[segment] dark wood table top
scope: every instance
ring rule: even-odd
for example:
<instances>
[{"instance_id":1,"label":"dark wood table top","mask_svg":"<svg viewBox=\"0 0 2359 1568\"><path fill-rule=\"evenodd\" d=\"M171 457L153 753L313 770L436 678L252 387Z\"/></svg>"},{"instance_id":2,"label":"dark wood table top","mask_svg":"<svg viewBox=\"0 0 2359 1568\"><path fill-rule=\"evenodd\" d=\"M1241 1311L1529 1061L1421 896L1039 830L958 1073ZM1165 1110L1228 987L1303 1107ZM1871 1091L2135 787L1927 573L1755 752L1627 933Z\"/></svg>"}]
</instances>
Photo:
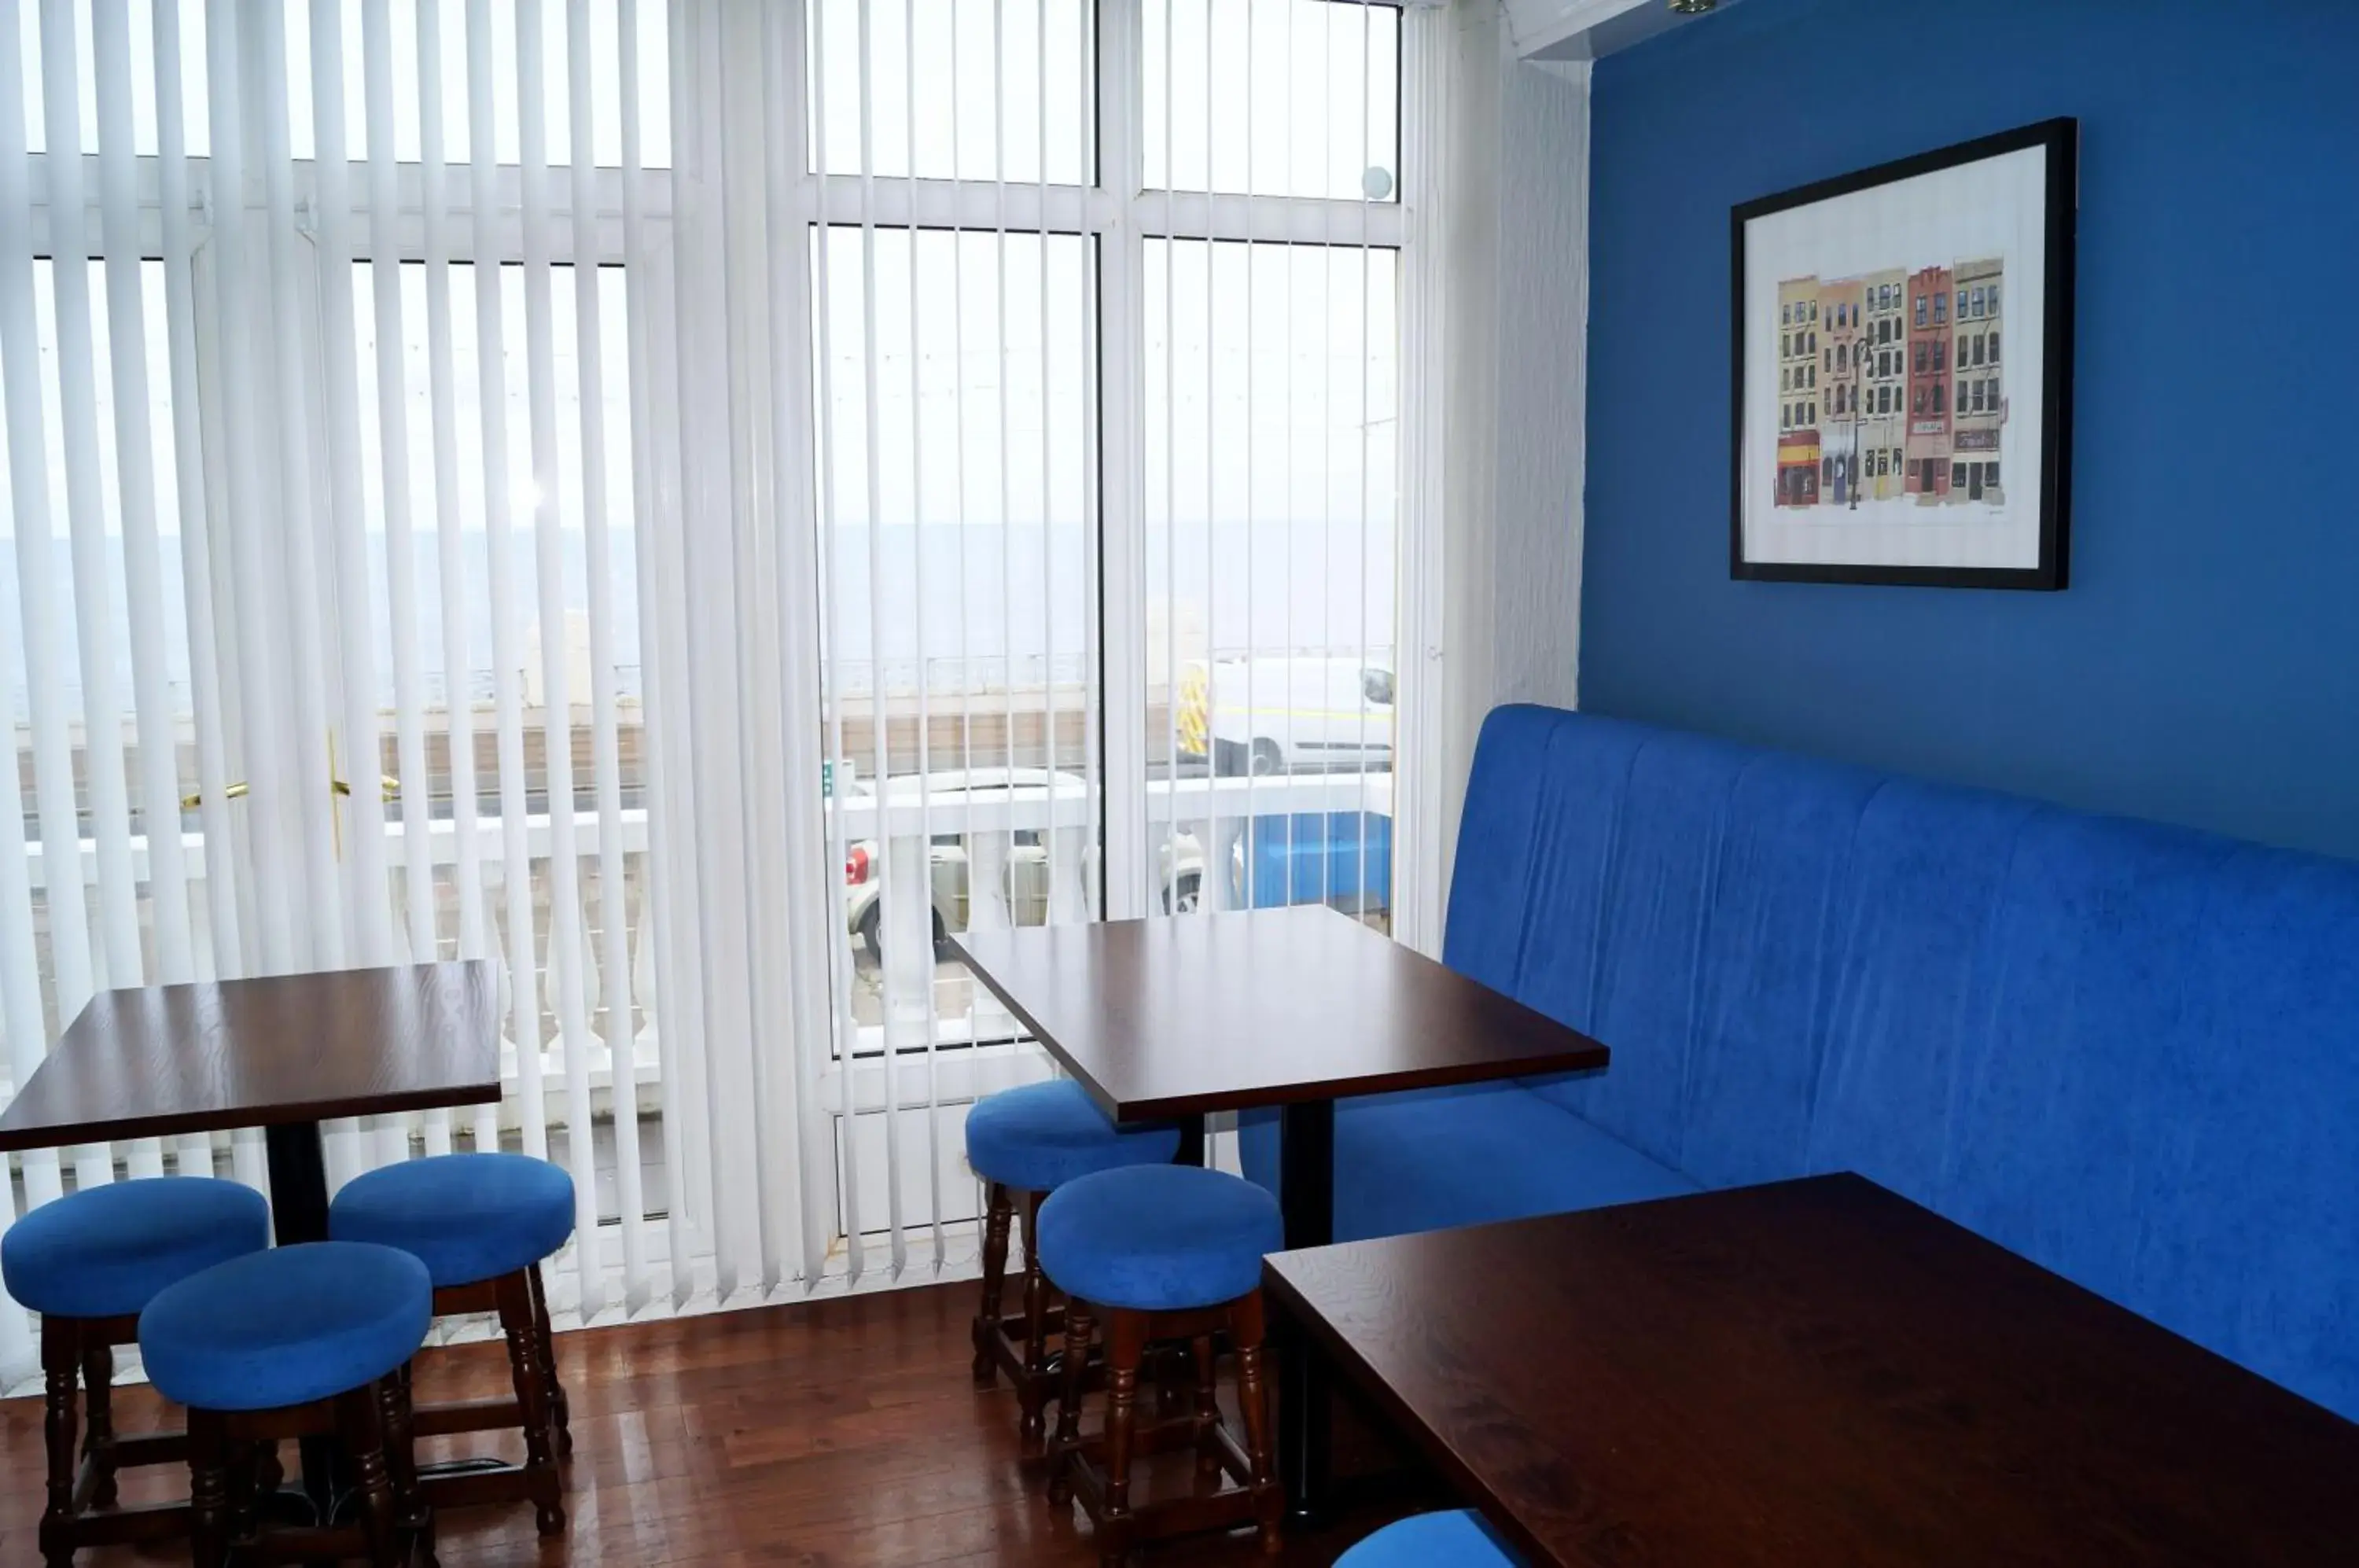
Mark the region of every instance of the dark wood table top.
<instances>
[{"instance_id":1,"label":"dark wood table top","mask_svg":"<svg viewBox=\"0 0 2359 1568\"><path fill-rule=\"evenodd\" d=\"M1127 1121L1606 1066L1606 1047L1321 905L1170 919L1114 921L958 934L950 939L974 974L1116 1119Z\"/></svg>"},{"instance_id":2,"label":"dark wood table top","mask_svg":"<svg viewBox=\"0 0 2359 1568\"><path fill-rule=\"evenodd\" d=\"M95 995L0 1116L0 1151L493 1102L501 1095L496 993L490 964L474 961L110 991Z\"/></svg>"},{"instance_id":3,"label":"dark wood table top","mask_svg":"<svg viewBox=\"0 0 2359 1568\"><path fill-rule=\"evenodd\" d=\"M1839 1176L1272 1256L1269 1287L1536 1563L1794 1568L2346 1563L2359 1561L2359 1428L1858 1177Z\"/></svg>"}]
</instances>

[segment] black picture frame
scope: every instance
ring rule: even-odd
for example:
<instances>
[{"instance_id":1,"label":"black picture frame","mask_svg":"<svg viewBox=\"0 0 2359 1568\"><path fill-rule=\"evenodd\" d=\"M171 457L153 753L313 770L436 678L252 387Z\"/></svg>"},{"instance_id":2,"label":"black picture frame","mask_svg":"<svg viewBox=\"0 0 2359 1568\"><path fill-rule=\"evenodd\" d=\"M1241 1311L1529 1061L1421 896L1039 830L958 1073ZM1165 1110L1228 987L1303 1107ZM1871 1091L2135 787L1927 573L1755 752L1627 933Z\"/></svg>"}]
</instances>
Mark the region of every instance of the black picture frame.
<instances>
[{"instance_id":1,"label":"black picture frame","mask_svg":"<svg viewBox=\"0 0 2359 1568\"><path fill-rule=\"evenodd\" d=\"M1732 404L1730 576L1735 580L2058 591L2068 586L2079 132L2078 119L2060 116L1808 184L1736 205L1731 209L1732 280ZM2043 264L2044 289L2038 377L2042 391L2037 476L2038 524L2037 564L2017 567L1804 562L1749 560L1746 550L1747 226L1757 219L1942 170L2035 148L2045 151Z\"/></svg>"}]
</instances>

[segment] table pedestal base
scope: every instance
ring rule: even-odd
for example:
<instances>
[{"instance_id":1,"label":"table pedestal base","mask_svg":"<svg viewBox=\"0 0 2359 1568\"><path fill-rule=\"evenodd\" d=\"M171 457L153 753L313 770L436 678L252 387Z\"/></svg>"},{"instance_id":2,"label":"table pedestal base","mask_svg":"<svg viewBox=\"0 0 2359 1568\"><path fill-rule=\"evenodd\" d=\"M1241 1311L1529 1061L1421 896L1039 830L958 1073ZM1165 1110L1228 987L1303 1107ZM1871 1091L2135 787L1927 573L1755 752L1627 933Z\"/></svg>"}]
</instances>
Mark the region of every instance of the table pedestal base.
<instances>
[{"instance_id":1,"label":"table pedestal base","mask_svg":"<svg viewBox=\"0 0 2359 1568\"><path fill-rule=\"evenodd\" d=\"M1332 1455L1332 1406L1327 1367L1306 1334L1282 1314L1279 1323L1279 1466L1289 1525L1305 1528L1323 1522L1327 1509ZM1289 1104L1281 1112L1280 1188L1288 1251L1330 1245L1333 1234L1334 1105L1331 1100Z\"/></svg>"}]
</instances>

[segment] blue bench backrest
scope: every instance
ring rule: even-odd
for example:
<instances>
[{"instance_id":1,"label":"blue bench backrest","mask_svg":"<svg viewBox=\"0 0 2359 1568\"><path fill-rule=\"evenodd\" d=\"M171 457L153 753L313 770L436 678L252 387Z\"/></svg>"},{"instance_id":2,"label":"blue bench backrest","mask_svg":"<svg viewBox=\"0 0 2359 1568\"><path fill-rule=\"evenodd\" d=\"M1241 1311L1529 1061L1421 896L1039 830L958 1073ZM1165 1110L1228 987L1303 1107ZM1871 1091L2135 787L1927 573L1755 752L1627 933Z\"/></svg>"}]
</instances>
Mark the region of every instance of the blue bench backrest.
<instances>
[{"instance_id":1,"label":"blue bench backrest","mask_svg":"<svg viewBox=\"0 0 2359 1568\"><path fill-rule=\"evenodd\" d=\"M2344 1414L2359 1414L2359 866L1770 753L1648 726L1535 708L1503 708L1487 721L1469 787L1447 927L1446 962L1607 1041L1615 1053L1609 1072L1533 1087L1710 1186L1854 1169Z\"/></svg>"}]
</instances>

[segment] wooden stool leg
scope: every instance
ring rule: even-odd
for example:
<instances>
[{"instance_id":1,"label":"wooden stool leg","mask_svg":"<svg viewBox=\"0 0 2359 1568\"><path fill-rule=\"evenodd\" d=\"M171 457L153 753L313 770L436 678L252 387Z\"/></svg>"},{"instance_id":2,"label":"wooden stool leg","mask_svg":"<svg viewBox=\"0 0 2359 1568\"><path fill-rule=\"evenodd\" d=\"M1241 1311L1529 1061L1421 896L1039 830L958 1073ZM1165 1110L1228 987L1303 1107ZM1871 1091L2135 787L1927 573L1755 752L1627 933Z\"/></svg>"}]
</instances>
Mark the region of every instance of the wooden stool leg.
<instances>
[{"instance_id":1,"label":"wooden stool leg","mask_svg":"<svg viewBox=\"0 0 2359 1568\"><path fill-rule=\"evenodd\" d=\"M372 1568L402 1568L404 1534L397 1516L377 1389L373 1384L337 1397L337 1425L361 1506L359 1523Z\"/></svg>"},{"instance_id":2,"label":"wooden stool leg","mask_svg":"<svg viewBox=\"0 0 2359 1568\"><path fill-rule=\"evenodd\" d=\"M570 1406L559 1373L544 1279L539 1263L534 1264L528 1273L541 1361L546 1376L558 1457L570 1458L574 1451L570 1431Z\"/></svg>"},{"instance_id":3,"label":"wooden stool leg","mask_svg":"<svg viewBox=\"0 0 2359 1568\"><path fill-rule=\"evenodd\" d=\"M379 1380L376 1390L397 1522L413 1546L420 1568L434 1562L431 1514L420 1499L412 1427L408 1368L407 1365Z\"/></svg>"},{"instance_id":4,"label":"wooden stool leg","mask_svg":"<svg viewBox=\"0 0 2359 1568\"><path fill-rule=\"evenodd\" d=\"M1070 1503L1072 1493L1071 1471L1079 1444L1079 1424L1093 1326L1088 1303L1069 1296L1066 1304L1061 1395L1055 1440L1051 1450L1049 1499L1059 1507Z\"/></svg>"},{"instance_id":5,"label":"wooden stool leg","mask_svg":"<svg viewBox=\"0 0 2359 1568\"><path fill-rule=\"evenodd\" d=\"M1147 1346L1148 1319L1145 1313L1117 1310L1109 1314L1106 1358L1107 1404L1104 1442L1105 1478L1103 1515L1096 1520L1103 1568L1120 1568L1128 1550L1132 1515L1129 1499L1130 1467L1136 1424L1138 1374Z\"/></svg>"},{"instance_id":6,"label":"wooden stool leg","mask_svg":"<svg viewBox=\"0 0 2359 1568\"><path fill-rule=\"evenodd\" d=\"M260 1509L263 1492L258 1477L265 1445L234 1442L228 1445L228 1505L233 1541L244 1542L254 1537L260 1528Z\"/></svg>"},{"instance_id":7,"label":"wooden stool leg","mask_svg":"<svg viewBox=\"0 0 2359 1568\"><path fill-rule=\"evenodd\" d=\"M1256 1291L1231 1304L1230 1331L1238 1366L1240 1410L1261 1543L1265 1552L1275 1553L1282 1549L1283 1495L1275 1479L1268 1399L1264 1373L1265 1312L1262 1296Z\"/></svg>"},{"instance_id":8,"label":"wooden stool leg","mask_svg":"<svg viewBox=\"0 0 2359 1568\"><path fill-rule=\"evenodd\" d=\"M223 1417L219 1413L190 1409L187 1424L191 1483L190 1498L190 1532L192 1561L196 1568L221 1568L226 1560L232 1536L233 1508L230 1489L231 1454Z\"/></svg>"},{"instance_id":9,"label":"wooden stool leg","mask_svg":"<svg viewBox=\"0 0 2359 1568\"><path fill-rule=\"evenodd\" d=\"M972 1327L973 1348L972 1373L976 1383L987 1386L995 1379L996 1366L989 1343L1000 1327L1013 1202L1009 1188L995 1181L989 1186L986 1222L982 1257L983 1269L981 1307Z\"/></svg>"},{"instance_id":10,"label":"wooden stool leg","mask_svg":"<svg viewBox=\"0 0 2359 1568\"><path fill-rule=\"evenodd\" d=\"M92 1507L101 1509L114 1509L119 1503L115 1440L112 1419L111 1391L114 1365L113 1346L94 1342L84 1345L82 1360L87 1429L83 1447L93 1470L94 1481Z\"/></svg>"},{"instance_id":11,"label":"wooden stool leg","mask_svg":"<svg viewBox=\"0 0 2359 1568\"><path fill-rule=\"evenodd\" d=\"M1025 1377L1021 1389L1020 1455L1025 1458L1038 1458L1046 1450L1047 1350L1046 1333L1048 1285L1038 1257L1038 1218L1045 1192L1027 1192L1023 1213L1023 1240L1025 1251L1024 1306L1027 1321Z\"/></svg>"},{"instance_id":12,"label":"wooden stool leg","mask_svg":"<svg viewBox=\"0 0 2359 1568\"><path fill-rule=\"evenodd\" d=\"M1195 1335L1190 1344L1195 1380L1194 1424L1197 1475L1208 1478L1217 1477L1223 1471L1214 1434L1223 1423L1216 1391L1217 1359L1215 1343L1210 1334Z\"/></svg>"},{"instance_id":13,"label":"wooden stool leg","mask_svg":"<svg viewBox=\"0 0 2359 1568\"><path fill-rule=\"evenodd\" d=\"M41 1352L45 1386L45 1426L48 1468L46 1506L39 1528L40 1548L48 1568L71 1568L76 1467L76 1385L80 1368L80 1329L76 1320L47 1315L42 1320Z\"/></svg>"},{"instance_id":14,"label":"wooden stool leg","mask_svg":"<svg viewBox=\"0 0 2359 1568\"><path fill-rule=\"evenodd\" d=\"M495 1294L511 1364L512 1380L523 1413L527 1456L527 1491L535 1506L537 1530L544 1536L559 1535L565 1526L560 1481L554 1463L547 1381L539 1361L537 1326L531 1304L527 1274L520 1270L495 1282Z\"/></svg>"}]
</instances>

